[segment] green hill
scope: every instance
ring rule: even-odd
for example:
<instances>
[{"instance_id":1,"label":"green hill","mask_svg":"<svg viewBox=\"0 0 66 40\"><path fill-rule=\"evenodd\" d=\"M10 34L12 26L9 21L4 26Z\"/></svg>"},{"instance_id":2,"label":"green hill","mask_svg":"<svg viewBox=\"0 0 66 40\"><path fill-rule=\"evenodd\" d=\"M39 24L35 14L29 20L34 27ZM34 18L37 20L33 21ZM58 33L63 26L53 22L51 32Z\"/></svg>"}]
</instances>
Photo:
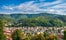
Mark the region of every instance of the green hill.
<instances>
[{"instance_id":1,"label":"green hill","mask_svg":"<svg viewBox=\"0 0 66 40\"><path fill-rule=\"evenodd\" d=\"M41 26L50 27L51 25L51 27L55 26L59 27L66 26L65 23L66 25L66 15L59 15L55 14L45 13L33 14L23 14L19 13L17 14L13 13L15 14L0 14L0 19L3 19L4 21L4 23L9 24L9 23L13 25L10 26L17 26L15 27L20 26Z\"/></svg>"}]
</instances>

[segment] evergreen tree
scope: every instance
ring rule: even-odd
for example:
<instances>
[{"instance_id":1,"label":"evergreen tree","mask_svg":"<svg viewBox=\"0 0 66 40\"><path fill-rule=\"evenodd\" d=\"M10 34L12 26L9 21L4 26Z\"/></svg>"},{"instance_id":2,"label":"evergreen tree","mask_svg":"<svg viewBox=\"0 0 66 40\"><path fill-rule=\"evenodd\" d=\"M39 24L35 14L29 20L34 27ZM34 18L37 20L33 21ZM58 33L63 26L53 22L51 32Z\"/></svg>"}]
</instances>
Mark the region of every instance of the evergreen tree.
<instances>
[{"instance_id":1,"label":"evergreen tree","mask_svg":"<svg viewBox=\"0 0 66 40\"><path fill-rule=\"evenodd\" d=\"M45 40L47 40L45 39L49 36L48 32L44 32L44 34Z\"/></svg>"},{"instance_id":2,"label":"evergreen tree","mask_svg":"<svg viewBox=\"0 0 66 40\"><path fill-rule=\"evenodd\" d=\"M4 29L3 31L4 27L3 23L0 19L0 40L6 40L6 37L4 33Z\"/></svg>"},{"instance_id":3,"label":"evergreen tree","mask_svg":"<svg viewBox=\"0 0 66 40\"><path fill-rule=\"evenodd\" d=\"M30 40L30 38L28 36L24 39L26 40Z\"/></svg>"},{"instance_id":4,"label":"evergreen tree","mask_svg":"<svg viewBox=\"0 0 66 40\"><path fill-rule=\"evenodd\" d=\"M64 40L66 40L66 29L64 32Z\"/></svg>"},{"instance_id":5,"label":"evergreen tree","mask_svg":"<svg viewBox=\"0 0 66 40\"><path fill-rule=\"evenodd\" d=\"M13 32L12 36L12 40L22 40L22 31L18 29L17 29Z\"/></svg>"},{"instance_id":6,"label":"evergreen tree","mask_svg":"<svg viewBox=\"0 0 66 40\"><path fill-rule=\"evenodd\" d=\"M28 33L27 32L25 40L31 40L31 35L32 34Z\"/></svg>"},{"instance_id":7,"label":"evergreen tree","mask_svg":"<svg viewBox=\"0 0 66 40\"><path fill-rule=\"evenodd\" d=\"M59 40L56 34L51 34L53 35L50 35L48 40L50 39L51 40Z\"/></svg>"},{"instance_id":8,"label":"evergreen tree","mask_svg":"<svg viewBox=\"0 0 66 40\"><path fill-rule=\"evenodd\" d=\"M38 36L38 40L45 40L45 39L42 33L41 32Z\"/></svg>"}]
</instances>

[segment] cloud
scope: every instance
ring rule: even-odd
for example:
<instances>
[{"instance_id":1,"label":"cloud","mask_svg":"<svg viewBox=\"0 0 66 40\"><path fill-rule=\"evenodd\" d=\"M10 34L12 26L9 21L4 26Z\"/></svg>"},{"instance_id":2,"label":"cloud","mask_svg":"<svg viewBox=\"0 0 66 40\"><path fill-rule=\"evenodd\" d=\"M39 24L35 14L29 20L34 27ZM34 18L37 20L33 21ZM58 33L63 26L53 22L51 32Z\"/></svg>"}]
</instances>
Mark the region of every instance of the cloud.
<instances>
[{"instance_id":1,"label":"cloud","mask_svg":"<svg viewBox=\"0 0 66 40\"><path fill-rule=\"evenodd\" d=\"M56 5L48 9L54 9L56 12L56 14L60 14L65 15L66 13L66 3L61 3L63 4Z\"/></svg>"},{"instance_id":2,"label":"cloud","mask_svg":"<svg viewBox=\"0 0 66 40\"><path fill-rule=\"evenodd\" d=\"M57 5L50 8L61 9L66 9L66 3L64 3Z\"/></svg>"},{"instance_id":3,"label":"cloud","mask_svg":"<svg viewBox=\"0 0 66 40\"><path fill-rule=\"evenodd\" d=\"M9 10L11 11L9 12L16 13L14 12L19 13L30 13L28 14L33 13L34 14L44 12L52 13L57 14L65 14L66 12L66 4L64 0L58 0L51 2L43 2L46 0L40 0L42 1L39 0L41 2L37 3L35 2L38 0L35 1L31 1L23 3L19 4L21 5L14 6L16 5L12 6L12 5L7 6L3 6L2 9Z\"/></svg>"},{"instance_id":4,"label":"cloud","mask_svg":"<svg viewBox=\"0 0 66 40\"><path fill-rule=\"evenodd\" d=\"M60 10L52 9L48 9L47 12L50 13L55 14L66 15L65 13L66 13L64 10ZM48 12L48 10L49 10L49 11Z\"/></svg>"},{"instance_id":5,"label":"cloud","mask_svg":"<svg viewBox=\"0 0 66 40\"><path fill-rule=\"evenodd\" d=\"M38 7L32 3L35 1L30 1L32 2L28 2L18 5L16 8L19 10L23 10L21 9L25 10L29 10L30 11L31 10L38 9Z\"/></svg>"},{"instance_id":6,"label":"cloud","mask_svg":"<svg viewBox=\"0 0 66 40\"><path fill-rule=\"evenodd\" d=\"M13 7L9 6L3 6L2 9L10 10L14 10Z\"/></svg>"}]
</instances>

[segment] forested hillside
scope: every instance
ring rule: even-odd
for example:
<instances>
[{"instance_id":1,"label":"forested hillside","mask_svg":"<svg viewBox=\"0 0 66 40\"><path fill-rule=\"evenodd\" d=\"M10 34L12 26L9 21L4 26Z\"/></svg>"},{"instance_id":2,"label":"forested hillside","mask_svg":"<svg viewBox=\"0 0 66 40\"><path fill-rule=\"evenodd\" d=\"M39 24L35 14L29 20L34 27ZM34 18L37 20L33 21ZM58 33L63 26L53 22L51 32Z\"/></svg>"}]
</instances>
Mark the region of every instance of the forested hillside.
<instances>
[{"instance_id":1,"label":"forested hillside","mask_svg":"<svg viewBox=\"0 0 66 40\"><path fill-rule=\"evenodd\" d=\"M45 13L33 14L21 14L17 13L19 14L0 14L0 20L1 18L4 22L4 23L8 24L6 25L13 24L10 26L17 26L15 27L24 26L40 26L49 27L53 27L57 26L58 27L62 27L66 26L66 15L59 15L55 14Z\"/></svg>"}]
</instances>

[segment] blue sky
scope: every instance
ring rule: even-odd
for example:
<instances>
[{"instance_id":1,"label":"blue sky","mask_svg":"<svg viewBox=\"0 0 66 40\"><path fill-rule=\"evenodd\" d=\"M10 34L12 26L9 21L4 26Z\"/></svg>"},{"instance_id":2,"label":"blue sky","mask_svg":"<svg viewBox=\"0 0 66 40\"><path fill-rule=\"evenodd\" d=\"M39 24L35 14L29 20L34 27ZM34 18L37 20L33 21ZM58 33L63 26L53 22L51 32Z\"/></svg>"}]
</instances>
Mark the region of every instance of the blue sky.
<instances>
[{"instance_id":1,"label":"blue sky","mask_svg":"<svg viewBox=\"0 0 66 40\"><path fill-rule=\"evenodd\" d=\"M45 12L56 14L60 14L65 15L66 13L66 0L0 0L0 14L3 14L1 13L6 14L17 13L21 13L28 14L26 13L30 14L34 14L38 13Z\"/></svg>"}]
</instances>

